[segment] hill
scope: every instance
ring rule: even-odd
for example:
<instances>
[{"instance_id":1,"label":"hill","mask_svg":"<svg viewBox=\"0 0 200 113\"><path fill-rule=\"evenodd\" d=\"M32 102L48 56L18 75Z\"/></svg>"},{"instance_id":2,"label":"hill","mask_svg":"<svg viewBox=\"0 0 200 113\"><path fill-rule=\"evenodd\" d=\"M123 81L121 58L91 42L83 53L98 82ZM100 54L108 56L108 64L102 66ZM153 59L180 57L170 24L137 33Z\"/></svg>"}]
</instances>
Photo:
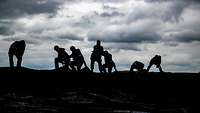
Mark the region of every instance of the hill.
<instances>
[{"instance_id":1,"label":"hill","mask_svg":"<svg viewBox=\"0 0 200 113\"><path fill-rule=\"evenodd\" d=\"M105 113L125 113L129 112L134 113L191 113L199 111L199 89L200 77L199 73L146 73L140 74L135 72L131 73L125 71L117 72L110 74L105 74L85 72L79 73L62 71L60 70L35 70L26 68L16 69L5 68L0 68L0 112L28 112L32 113L39 112L44 113L49 112L53 113L66 112L74 112Z\"/></svg>"}]
</instances>

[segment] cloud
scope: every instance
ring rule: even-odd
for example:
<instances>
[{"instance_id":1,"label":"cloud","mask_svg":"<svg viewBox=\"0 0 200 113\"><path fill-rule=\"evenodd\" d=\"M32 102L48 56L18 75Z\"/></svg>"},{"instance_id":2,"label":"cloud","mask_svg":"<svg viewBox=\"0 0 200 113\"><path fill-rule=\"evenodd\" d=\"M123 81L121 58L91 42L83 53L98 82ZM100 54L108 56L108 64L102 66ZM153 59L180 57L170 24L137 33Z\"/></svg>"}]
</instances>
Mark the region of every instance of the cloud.
<instances>
[{"instance_id":1,"label":"cloud","mask_svg":"<svg viewBox=\"0 0 200 113\"><path fill-rule=\"evenodd\" d=\"M58 6L62 3L55 0L47 0L49 1L45 0L19 0L15 1L11 0L1 0L0 3L0 18L14 18L22 16L22 15L44 13L55 13L58 8Z\"/></svg>"},{"instance_id":2,"label":"cloud","mask_svg":"<svg viewBox=\"0 0 200 113\"><path fill-rule=\"evenodd\" d=\"M7 35L11 34L9 31L9 30L10 29L5 26L0 26L0 35Z\"/></svg>"},{"instance_id":3,"label":"cloud","mask_svg":"<svg viewBox=\"0 0 200 113\"><path fill-rule=\"evenodd\" d=\"M147 42L154 43L161 40L161 37L159 33L157 33L157 29L159 29L158 24L160 22L149 20L145 21L141 21L130 24L120 25L112 25L114 24L109 25L101 26L97 29L92 30L88 32L88 40L91 41L97 40L101 40L105 42L125 43L140 43ZM151 29L148 28L152 27L151 28Z\"/></svg>"},{"instance_id":4,"label":"cloud","mask_svg":"<svg viewBox=\"0 0 200 113\"><path fill-rule=\"evenodd\" d=\"M108 42L104 43L103 41L104 45L104 49L112 50L116 52L116 51L125 50L138 51L142 51L141 47L140 49L137 43L130 44L128 43L106 43Z\"/></svg>"},{"instance_id":5,"label":"cloud","mask_svg":"<svg viewBox=\"0 0 200 113\"><path fill-rule=\"evenodd\" d=\"M92 32L88 34L88 36L90 41L101 40L105 42L116 42L121 43L119 42L124 43L122 42L127 43L133 43L134 41L134 43L151 42L155 42L160 40L162 38L159 35L153 32L135 32L127 31L129 32L125 31L116 31L112 32L110 31L106 32L107 31L99 33L97 32Z\"/></svg>"},{"instance_id":6,"label":"cloud","mask_svg":"<svg viewBox=\"0 0 200 113\"><path fill-rule=\"evenodd\" d=\"M9 35L14 33L10 30L10 26L12 24L8 21L1 21L0 19L0 35Z\"/></svg>"},{"instance_id":7,"label":"cloud","mask_svg":"<svg viewBox=\"0 0 200 113\"><path fill-rule=\"evenodd\" d=\"M180 32L171 34L171 38L172 36L174 40L177 41L181 42L185 42L189 43L195 41L200 41L200 33L197 31L184 31Z\"/></svg>"},{"instance_id":8,"label":"cloud","mask_svg":"<svg viewBox=\"0 0 200 113\"><path fill-rule=\"evenodd\" d=\"M41 41L29 36L25 34L15 34L13 35L4 37L2 40L2 41L13 42L19 40L26 40L24 41L28 44L38 45L41 44Z\"/></svg>"},{"instance_id":9,"label":"cloud","mask_svg":"<svg viewBox=\"0 0 200 113\"><path fill-rule=\"evenodd\" d=\"M197 72L199 69L199 45L200 40L198 36L200 36L199 17L200 3L196 0L138 0L59 0L19 0L15 1L11 0L0 0L0 43L1 47L0 54L1 66L8 66L7 53L10 43L17 40L26 40L27 46L23 62L24 66L28 66L36 68L54 68L53 60L56 55L54 56L53 46L56 44L65 48L70 53L69 48L72 44L81 49L84 56L90 56L96 40L102 40L102 44L106 50L112 53L114 59L119 69L129 69L132 62L136 60L144 62L145 66L148 65L150 58L157 54L161 54L163 60L162 65L165 71L182 71L189 70ZM86 57L87 64L91 60ZM185 62L181 62L183 58Z\"/></svg>"},{"instance_id":10,"label":"cloud","mask_svg":"<svg viewBox=\"0 0 200 113\"><path fill-rule=\"evenodd\" d=\"M100 14L99 15L99 16L104 17L113 17L120 16L124 16L124 14L116 11L114 11L110 13L108 12L104 12Z\"/></svg>"},{"instance_id":11,"label":"cloud","mask_svg":"<svg viewBox=\"0 0 200 113\"><path fill-rule=\"evenodd\" d=\"M183 13L184 9L191 5L186 2L182 1L170 1L164 0L161 2L160 3L159 0L155 2L149 2L141 4L143 6L135 6L130 14L129 13L128 20L126 20L130 23L134 21L140 20L143 19L148 19L150 18L155 19L159 19L165 22L178 22L182 19L181 14Z\"/></svg>"},{"instance_id":12,"label":"cloud","mask_svg":"<svg viewBox=\"0 0 200 113\"><path fill-rule=\"evenodd\" d=\"M69 34L65 34L58 37L59 39L63 39L74 40L83 40L83 38L79 36L74 34L68 33Z\"/></svg>"}]
</instances>

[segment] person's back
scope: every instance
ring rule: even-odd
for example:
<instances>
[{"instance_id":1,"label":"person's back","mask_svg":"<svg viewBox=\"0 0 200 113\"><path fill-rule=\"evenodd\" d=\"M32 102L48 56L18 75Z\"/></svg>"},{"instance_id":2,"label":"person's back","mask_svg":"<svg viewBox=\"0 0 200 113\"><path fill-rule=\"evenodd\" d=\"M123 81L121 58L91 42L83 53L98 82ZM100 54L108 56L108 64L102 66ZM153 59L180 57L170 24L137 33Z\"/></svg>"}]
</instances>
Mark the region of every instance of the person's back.
<instances>
[{"instance_id":1,"label":"person's back","mask_svg":"<svg viewBox=\"0 0 200 113\"><path fill-rule=\"evenodd\" d=\"M142 62L136 61L131 65L130 72L131 72L135 69L139 71L142 71L144 67L144 64Z\"/></svg>"},{"instance_id":2,"label":"person's back","mask_svg":"<svg viewBox=\"0 0 200 113\"><path fill-rule=\"evenodd\" d=\"M24 40L19 40L21 41L16 41L13 43L11 45L8 52L9 57L10 67L14 67L13 55L14 56L18 57L17 58L17 67L21 67L22 57L24 53L26 45Z\"/></svg>"},{"instance_id":3,"label":"person's back","mask_svg":"<svg viewBox=\"0 0 200 113\"><path fill-rule=\"evenodd\" d=\"M159 68L159 71L162 72L163 72L162 68L161 67L161 56L159 55L155 55L150 61L149 65L147 69L147 73L149 71L152 65L156 65L156 68Z\"/></svg>"},{"instance_id":4,"label":"person's back","mask_svg":"<svg viewBox=\"0 0 200 113\"><path fill-rule=\"evenodd\" d=\"M101 56L103 52L103 47L99 45L95 45L94 48L93 53L92 51L93 58L97 58L101 57Z\"/></svg>"},{"instance_id":5,"label":"person's back","mask_svg":"<svg viewBox=\"0 0 200 113\"><path fill-rule=\"evenodd\" d=\"M80 71L83 64L85 64L85 66L86 68L86 63L85 63L84 58L80 50L81 49L77 49L73 46L71 46L70 49L72 52L73 53L69 56L73 59L70 63L70 67L71 67L73 71Z\"/></svg>"},{"instance_id":6,"label":"person's back","mask_svg":"<svg viewBox=\"0 0 200 113\"><path fill-rule=\"evenodd\" d=\"M16 41L13 43L11 45L9 49L9 50L8 54L12 54L18 56L23 55L23 54L25 50L26 45L24 40L20 40L22 41Z\"/></svg>"},{"instance_id":7,"label":"person's back","mask_svg":"<svg viewBox=\"0 0 200 113\"><path fill-rule=\"evenodd\" d=\"M59 48L57 52L58 52L58 58L64 60L68 60L69 59L69 55L68 54L65 50L64 48Z\"/></svg>"},{"instance_id":8,"label":"person's back","mask_svg":"<svg viewBox=\"0 0 200 113\"><path fill-rule=\"evenodd\" d=\"M57 46L54 46L54 50L58 53L58 57L56 58L55 59L55 68L58 69L59 67L59 63L58 65L59 61L61 63L68 69L68 65L69 65L70 58L68 54L65 50L64 48L61 48Z\"/></svg>"},{"instance_id":9,"label":"person's back","mask_svg":"<svg viewBox=\"0 0 200 113\"><path fill-rule=\"evenodd\" d=\"M104 55L104 59L106 64L112 62L113 62L112 57L113 56L109 53L108 53Z\"/></svg>"},{"instance_id":10,"label":"person's back","mask_svg":"<svg viewBox=\"0 0 200 113\"><path fill-rule=\"evenodd\" d=\"M72 55L71 56L75 59L73 60L81 61L79 60L84 60L83 56L80 50L81 49L74 49L76 50L72 51Z\"/></svg>"},{"instance_id":11,"label":"person's back","mask_svg":"<svg viewBox=\"0 0 200 113\"><path fill-rule=\"evenodd\" d=\"M159 55L157 55L153 57L150 62L151 64L155 64L158 68L161 63L161 56Z\"/></svg>"}]
</instances>

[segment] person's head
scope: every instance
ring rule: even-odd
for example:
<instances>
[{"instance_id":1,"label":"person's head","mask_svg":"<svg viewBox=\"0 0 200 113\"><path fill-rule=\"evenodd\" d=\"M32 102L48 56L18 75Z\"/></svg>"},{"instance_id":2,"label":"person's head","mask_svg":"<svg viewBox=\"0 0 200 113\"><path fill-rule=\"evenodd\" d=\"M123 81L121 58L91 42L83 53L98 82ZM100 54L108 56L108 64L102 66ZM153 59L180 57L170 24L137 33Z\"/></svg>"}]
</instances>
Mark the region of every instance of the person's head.
<instances>
[{"instance_id":1,"label":"person's head","mask_svg":"<svg viewBox=\"0 0 200 113\"><path fill-rule=\"evenodd\" d=\"M21 40L18 42L23 43L25 44L25 40Z\"/></svg>"},{"instance_id":2,"label":"person's head","mask_svg":"<svg viewBox=\"0 0 200 113\"><path fill-rule=\"evenodd\" d=\"M159 55L155 55L155 57L162 57Z\"/></svg>"},{"instance_id":3,"label":"person's head","mask_svg":"<svg viewBox=\"0 0 200 113\"><path fill-rule=\"evenodd\" d=\"M54 50L57 51L58 51L59 47L57 44L55 47L54 45Z\"/></svg>"},{"instance_id":4,"label":"person's head","mask_svg":"<svg viewBox=\"0 0 200 113\"><path fill-rule=\"evenodd\" d=\"M73 50L77 49L73 46L71 46L70 49L71 51L75 51Z\"/></svg>"},{"instance_id":5,"label":"person's head","mask_svg":"<svg viewBox=\"0 0 200 113\"><path fill-rule=\"evenodd\" d=\"M108 51L103 51L103 55L107 55L108 53Z\"/></svg>"},{"instance_id":6,"label":"person's head","mask_svg":"<svg viewBox=\"0 0 200 113\"><path fill-rule=\"evenodd\" d=\"M100 46L101 42L100 40L97 40L97 45Z\"/></svg>"}]
</instances>

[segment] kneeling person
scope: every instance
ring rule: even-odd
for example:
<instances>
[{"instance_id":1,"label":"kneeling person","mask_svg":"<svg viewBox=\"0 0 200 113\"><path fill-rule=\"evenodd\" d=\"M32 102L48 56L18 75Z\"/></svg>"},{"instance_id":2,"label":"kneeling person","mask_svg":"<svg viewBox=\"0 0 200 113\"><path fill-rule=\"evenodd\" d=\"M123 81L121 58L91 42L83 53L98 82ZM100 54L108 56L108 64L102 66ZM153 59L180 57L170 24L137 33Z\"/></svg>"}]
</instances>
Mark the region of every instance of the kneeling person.
<instances>
[{"instance_id":1,"label":"kneeling person","mask_svg":"<svg viewBox=\"0 0 200 113\"><path fill-rule=\"evenodd\" d=\"M81 49L77 49L73 46L71 46L70 49L72 51L72 55L71 53L70 58L71 58L74 60L70 62L70 67L71 67L73 71L80 71L83 64L85 64L85 67L87 67L83 56L80 50Z\"/></svg>"},{"instance_id":2,"label":"kneeling person","mask_svg":"<svg viewBox=\"0 0 200 113\"><path fill-rule=\"evenodd\" d=\"M113 60L112 61L112 56L108 51L104 51L103 54L105 62L105 64L103 64L103 69L104 73L107 73L106 68L108 68L108 73L111 73L112 72L112 68L116 69L114 70L117 71L116 66Z\"/></svg>"},{"instance_id":3,"label":"kneeling person","mask_svg":"<svg viewBox=\"0 0 200 113\"><path fill-rule=\"evenodd\" d=\"M60 48L60 47L56 45L55 47L54 45L54 50L58 53L58 57L56 58L55 59L55 68L58 69L59 67L59 63L61 63L65 68L69 69L69 65L70 59L69 55L67 53L64 48Z\"/></svg>"}]
</instances>

